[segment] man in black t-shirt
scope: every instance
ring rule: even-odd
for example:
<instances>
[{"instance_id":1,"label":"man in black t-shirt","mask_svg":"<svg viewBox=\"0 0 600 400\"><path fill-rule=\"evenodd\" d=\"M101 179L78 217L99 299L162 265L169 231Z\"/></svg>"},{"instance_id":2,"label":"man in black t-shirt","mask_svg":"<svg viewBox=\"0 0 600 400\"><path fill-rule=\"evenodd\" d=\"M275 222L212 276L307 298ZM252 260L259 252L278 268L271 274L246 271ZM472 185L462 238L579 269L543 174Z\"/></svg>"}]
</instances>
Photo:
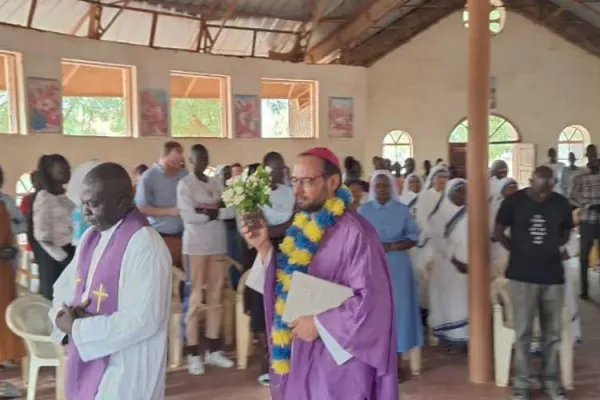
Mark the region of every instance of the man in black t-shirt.
<instances>
[{"instance_id":1,"label":"man in black t-shirt","mask_svg":"<svg viewBox=\"0 0 600 400\"><path fill-rule=\"evenodd\" d=\"M531 187L519 191L505 199L496 217L495 236L502 245L510 251L509 262L505 277L510 280L509 291L513 307L515 331L515 374L513 385L512 400L528 400L531 387L530 366L529 358L534 320L539 314L543 349L543 362L540 374L543 386L551 400L567 400L560 384L558 360L562 328L562 316L564 301L564 286L565 282L561 247L566 244L574 227L571 208L568 199L552 190L555 182L553 172L548 166L541 166L536 169L531 180ZM510 235L506 235L506 228L510 228Z\"/></svg>"}]
</instances>

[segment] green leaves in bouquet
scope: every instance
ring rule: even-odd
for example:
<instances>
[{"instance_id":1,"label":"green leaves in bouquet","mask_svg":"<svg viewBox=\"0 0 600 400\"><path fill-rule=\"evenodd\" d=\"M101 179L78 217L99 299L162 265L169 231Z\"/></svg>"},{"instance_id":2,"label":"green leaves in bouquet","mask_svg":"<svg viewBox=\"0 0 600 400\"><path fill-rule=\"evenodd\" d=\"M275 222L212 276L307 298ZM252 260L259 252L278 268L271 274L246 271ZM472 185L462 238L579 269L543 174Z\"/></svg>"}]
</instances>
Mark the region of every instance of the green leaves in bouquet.
<instances>
[{"instance_id":1,"label":"green leaves in bouquet","mask_svg":"<svg viewBox=\"0 0 600 400\"><path fill-rule=\"evenodd\" d=\"M223 194L223 201L229 207L234 206L240 214L245 214L254 213L264 206L270 206L271 182L271 170L267 167L259 166L255 172L251 175L242 174L244 175L232 179L227 183L227 187Z\"/></svg>"}]
</instances>

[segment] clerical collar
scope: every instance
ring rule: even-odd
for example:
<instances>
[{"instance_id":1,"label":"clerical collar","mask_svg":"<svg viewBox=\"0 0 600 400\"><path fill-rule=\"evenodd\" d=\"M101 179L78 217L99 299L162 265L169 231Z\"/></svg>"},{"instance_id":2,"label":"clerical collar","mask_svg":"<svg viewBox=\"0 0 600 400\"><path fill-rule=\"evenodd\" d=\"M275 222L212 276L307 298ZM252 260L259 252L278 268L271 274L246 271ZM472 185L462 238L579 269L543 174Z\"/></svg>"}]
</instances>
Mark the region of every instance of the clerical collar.
<instances>
[{"instance_id":1,"label":"clerical collar","mask_svg":"<svg viewBox=\"0 0 600 400\"><path fill-rule=\"evenodd\" d=\"M108 229L104 231L100 231L101 236L111 236L116 229L121 225L124 220L124 218L123 218L120 220L111 227Z\"/></svg>"}]
</instances>

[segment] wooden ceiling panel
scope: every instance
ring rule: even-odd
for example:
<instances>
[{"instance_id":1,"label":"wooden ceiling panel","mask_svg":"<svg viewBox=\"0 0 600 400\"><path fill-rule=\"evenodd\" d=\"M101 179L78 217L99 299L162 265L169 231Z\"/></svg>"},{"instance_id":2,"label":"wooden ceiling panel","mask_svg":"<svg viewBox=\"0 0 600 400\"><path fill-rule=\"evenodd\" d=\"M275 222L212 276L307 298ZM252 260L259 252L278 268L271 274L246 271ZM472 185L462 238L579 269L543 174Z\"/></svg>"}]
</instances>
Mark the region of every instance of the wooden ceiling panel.
<instances>
[{"instance_id":1,"label":"wooden ceiling panel","mask_svg":"<svg viewBox=\"0 0 600 400\"><path fill-rule=\"evenodd\" d=\"M172 74L170 80L170 94L171 98L181 98L179 99L189 98L220 99L222 95L223 78L217 77L194 75Z\"/></svg>"},{"instance_id":2,"label":"wooden ceiling panel","mask_svg":"<svg viewBox=\"0 0 600 400\"><path fill-rule=\"evenodd\" d=\"M124 87L127 82L126 68L122 68L109 66L99 66L93 65L62 62L62 69L63 96L96 97L124 97L125 93Z\"/></svg>"}]
</instances>

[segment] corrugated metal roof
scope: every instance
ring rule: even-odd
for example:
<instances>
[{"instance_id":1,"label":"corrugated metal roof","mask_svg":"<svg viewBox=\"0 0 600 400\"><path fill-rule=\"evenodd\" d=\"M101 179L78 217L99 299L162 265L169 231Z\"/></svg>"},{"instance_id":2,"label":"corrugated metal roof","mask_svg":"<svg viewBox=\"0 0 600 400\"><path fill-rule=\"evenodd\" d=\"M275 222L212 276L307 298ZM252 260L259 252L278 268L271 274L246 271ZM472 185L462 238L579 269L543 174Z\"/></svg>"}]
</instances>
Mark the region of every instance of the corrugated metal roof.
<instances>
[{"instance_id":1,"label":"corrugated metal roof","mask_svg":"<svg viewBox=\"0 0 600 400\"><path fill-rule=\"evenodd\" d=\"M284 19L301 21L310 19L314 0L209 0L139 0L132 3L144 3L183 13L194 15L201 15L208 19L221 19L230 5L234 3L236 12L243 16L269 16ZM359 5L366 3L361 0L320 0L322 16L334 18L351 18ZM243 15L245 13L251 15Z\"/></svg>"},{"instance_id":2,"label":"corrugated metal roof","mask_svg":"<svg viewBox=\"0 0 600 400\"><path fill-rule=\"evenodd\" d=\"M296 36L290 32L297 32L302 25L301 20L309 20L313 0L231 0L237 3L233 19L228 20L223 28L216 16L222 17L229 2L218 0L147 0L129 2L128 6L137 10L124 10L102 36L101 40L149 46L152 23L152 12L159 12L154 41L154 47L195 50L200 26L197 16L210 14L218 2L215 15L209 22L209 31L216 40L212 49L212 54L251 56L254 41L254 56L267 57L270 50L284 52L292 48ZM31 28L78 36L87 36L89 23L88 16L90 1L80 0L38 0ZM317 43L348 19L369 0L326 0L321 3L321 18L328 19L320 23L313 32L311 44ZM31 0L0 0L0 22L26 27ZM101 26L106 27L120 9L108 5L115 2L111 0L102 0ZM268 17L250 17L246 15L268 15ZM274 33L269 30L285 31L291 33Z\"/></svg>"},{"instance_id":3,"label":"corrugated metal roof","mask_svg":"<svg viewBox=\"0 0 600 400\"><path fill-rule=\"evenodd\" d=\"M550 0L554 3L572 12L581 18L598 27L600 27L600 2L596 1L589 1L581 0L577 1L573 0Z\"/></svg>"}]
</instances>

